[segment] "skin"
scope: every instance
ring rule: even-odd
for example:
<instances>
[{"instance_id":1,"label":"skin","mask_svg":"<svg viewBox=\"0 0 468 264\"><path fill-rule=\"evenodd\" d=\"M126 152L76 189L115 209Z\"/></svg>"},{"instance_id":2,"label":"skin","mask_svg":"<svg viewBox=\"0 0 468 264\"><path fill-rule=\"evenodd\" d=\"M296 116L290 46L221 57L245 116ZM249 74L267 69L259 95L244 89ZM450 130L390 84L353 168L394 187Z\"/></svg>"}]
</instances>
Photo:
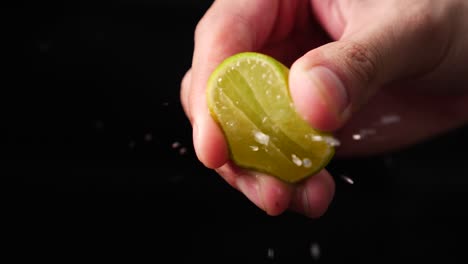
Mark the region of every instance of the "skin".
<instances>
[{"instance_id":1,"label":"skin","mask_svg":"<svg viewBox=\"0 0 468 264\"><path fill-rule=\"evenodd\" d=\"M205 92L206 83L211 73L222 60L239 52L256 51L271 55L290 67L290 90L296 109L314 128L333 132L343 144L338 149L337 158L377 154L392 151L418 143L468 123L468 1L462 0L428 1L383 0L379 1L347 0L216 0L196 27L192 67L185 76L181 85L181 99L185 112L193 127L193 140L198 159L206 166L215 170L231 185L243 193L260 208L270 215L277 215L291 209L314 219L324 214L333 198L335 187L331 176L325 169L300 184L289 185L270 176L240 169L228 160L228 151L222 132L210 116L206 103ZM376 131L375 136L365 137L365 144L353 139L353 135L363 129ZM392 117L395 122L381 123L382 116Z\"/></svg>"}]
</instances>

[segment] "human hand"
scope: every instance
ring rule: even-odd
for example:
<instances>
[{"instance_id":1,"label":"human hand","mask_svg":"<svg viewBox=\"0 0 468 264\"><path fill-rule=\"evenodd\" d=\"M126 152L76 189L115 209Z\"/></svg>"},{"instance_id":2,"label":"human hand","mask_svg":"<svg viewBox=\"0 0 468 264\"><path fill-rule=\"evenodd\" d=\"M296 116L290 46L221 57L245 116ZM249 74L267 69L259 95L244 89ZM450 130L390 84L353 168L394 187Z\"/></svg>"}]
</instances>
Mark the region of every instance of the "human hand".
<instances>
[{"instance_id":1,"label":"human hand","mask_svg":"<svg viewBox=\"0 0 468 264\"><path fill-rule=\"evenodd\" d=\"M214 169L230 184L246 195L251 201L271 215L278 215L288 208L311 217L318 217L325 212L334 195L334 182L329 173L324 170L298 184L287 184L273 177L239 168L228 160L228 149L221 130L210 116L206 103L205 90L208 78L212 72L225 58L243 51L254 51L267 54L291 66L290 77L290 92L297 110L314 128L333 132L343 142L336 155L366 155L389 151L413 144L468 122L468 50L468 3L464 0L426 1L384 0L380 1L308 0L236 0L217 0L207 12L198 25L195 34L195 45L192 67L182 81L181 100L185 111L193 126L194 146L199 159L206 167Z\"/></svg>"}]
</instances>

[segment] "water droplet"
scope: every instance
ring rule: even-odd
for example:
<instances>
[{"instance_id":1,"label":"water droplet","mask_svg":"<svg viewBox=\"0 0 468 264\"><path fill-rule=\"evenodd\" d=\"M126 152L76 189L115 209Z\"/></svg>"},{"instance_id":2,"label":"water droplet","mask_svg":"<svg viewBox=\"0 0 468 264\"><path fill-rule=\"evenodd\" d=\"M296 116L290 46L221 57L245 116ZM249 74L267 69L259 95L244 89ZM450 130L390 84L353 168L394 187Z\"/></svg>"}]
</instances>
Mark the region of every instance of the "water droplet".
<instances>
[{"instance_id":1,"label":"water droplet","mask_svg":"<svg viewBox=\"0 0 468 264\"><path fill-rule=\"evenodd\" d=\"M310 253L312 257L314 260L318 260L319 259L321 255L321 251L320 247L318 243L312 243L310 246Z\"/></svg>"},{"instance_id":2,"label":"water droplet","mask_svg":"<svg viewBox=\"0 0 468 264\"><path fill-rule=\"evenodd\" d=\"M233 121L227 121L225 124L231 127L234 127L235 126L235 122Z\"/></svg>"},{"instance_id":3,"label":"water droplet","mask_svg":"<svg viewBox=\"0 0 468 264\"><path fill-rule=\"evenodd\" d=\"M383 125L388 125L400 122L401 120L400 116L396 115L392 114L394 115L386 115L381 117L380 122Z\"/></svg>"},{"instance_id":4,"label":"water droplet","mask_svg":"<svg viewBox=\"0 0 468 264\"><path fill-rule=\"evenodd\" d=\"M262 79L265 79L266 78L266 74L264 72L262 75Z\"/></svg>"},{"instance_id":5,"label":"water droplet","mask_svg":"<svg viewBox=\"0 0 468 264\"><path fill-rule=\"evenodd\" d=\"M130 149L134 149L136 145L136 142L134 140L130 140L128 144L128 146Z\"/></svg>"},{"instance_id":6,"label":"water droplet","mask_svg":"<svg viewBox=\"0 0 468 264\"><path fill-rule=\"evenodd\" d=\"M221 109L223 110L227 110L229 108L225 106L222 106Z\"/></svg>"},{"instance_id":7,"label":"water droplet","mask_svg":"<svg viewBox=\"0 0 468 264\"><path fill-rule=\"evenodd\" d=\"M266 96L267 95L270 95L271 93L271 89L270 91L269 89L265 91Z\"/></svg>"},{"instance_id":8,"label":"water droplet","mask_svg":"<svg viewBox=\"0 0 468 264\"><path fill-rule=\"evenodd\" d=\"M294 154L291 155L293 163L297 165L298 166L302 166L302 161L299 157Z\"/></svg>"},{"instance_id":9,"label":"water droplet","mask_svg":"<svg viewBox=\"0 0 468 264\"><path fill-rule=\"evenodd\" d=\"M274 259L274 257L275 253L273 248L268 248L267 253L267 257L270 259Z\"/></svg>"},{"instance_id":10,"label":"water droplet","mask_svg":"<svg viewBox=\"0 0 468 264\"><path fill-rule=\"evenodd\" d=\"M179 154L182 155L186 154L187 152L187 148L183 147L179 149Z\"/></svg>"},{"instance_id":11,"label":"water droplet","mask_svg":"<svg viewBox=\"0 0 468 264\"><path fill-rule=\"evenodd\" d=\"M238 105L239 103L238 99L237 101L236 99L235 104Z\"/></svg>"},{"instance_id":12,"label":"water droplet","mask_svg":"<svg viewBox=\"0 0 468 264\"><path fill-rule=\"evenodd\" d=\"M259 150L259 147L254 145L249 147L251 148L251 150L255 152Z\"/></svg>"},{"instance_id":13,"label":"water droplet","mask_svg":"<svg viewBox=\"0 0 468 264\"><path fill-rule=\"evenodd\" d=\"M267 135L259 131L254 131L254 137L255 141L263 145L268 145L269 143L270 137Z\"/></svg>"},{"instance_id":14,"label":"water droplet","mask_svg":"<svg viewBox=\"0 0 468 264\"><path fill-rule=\"evenodd\" d=\"M281 98L281 95L277 95L276 98L278 100L282 99Z\"/></svg>"},{"instance_id":15,"label":"water droplet","mask_svg":"<svg viewBox=\"0 0 468 264\"><path fill-rule=\"evenodd\" d=\"M324 140L322 136L318 135L311 135L311 139L314 141L315 141L319 142Z\"/></svg>"},{"instance_id":16,"label":"water droplet","mask_svg":"<svg viewBox=\"0 0 468 264\"><path fill-rule=\"evenodd\" d=\"M148 142L152 141L153 137L151 133L148 133L144 135L144 139L147 143Z\"/></svg>"},{"instance_id":17,"label":"water droplet","mask_svg":"<svg viewBox=\"0 0 468 264\"><path fill-rule=\"evenodd\" d=\"M172 143L171 147L174 149L175 149L181 146L180 142L176 141Z\"/></svg>"},{"instance_id":18,"label":"water droplet","mask_svg":"<svg viewBox=\"0 0 468 264\"><path fill-rule=\"evenodd\" d=\"M237 61L236 66L236 67L240 67L240 61Z\"/></svg>"},{"instance_id":19,"label":"water droplet","mask_svg":"<svg viewBox=\"0 0 468 264\"><path fill-rule=\"evenodd\" d=\"M367 137L375 135L378 132L374 129L360 129L358 133L353 134L352 137L353 140L358 141L362 140Z\"/></svg>"},{"instance_id":20,"label":"water droplet","mask_svg":"<svg viewBox=\"0 0 468 264\"><path fill-rule=\"evenodd\" d=\"M224 80L222 78L218 78L218 83L220 83Z\"/></svg>"},{"instance_id":21,"label":"water droplet","mask_svg":"<svg viewBox=\"0 0 468 264\"><path fill-rule=\"evenodd\" d=\"M269 118L265 116L264 118L263 116L262 123L265 123L268 119Z\"/></svg>"},{"instance_id":22,"label":"water droplet","mask_svg":"<svg viewBox=\"0 0 468 264\"><path fill-rule=\"evenodd\" d=\"M250 64L251 64L251 60L249 59L247 59L247 63Z\"/></svg>"},{"instance_id":23,"label":"water droplet","mask_svg":"<svg viewBox=\"0 0 468 264\"><path fill-rule=\"evenodd\" d=\"M337 147L341 145L341 142L337 139L331 136L324 136L323 139L327 144L333 147Z\"/></svg>"},{"instance_id":24,"label":"water droplet","mask_svg":"<svg viewBox=\"0 0 468 264\"><path fill-rule=\"evenodd\" d=\"M354 185L354 180L349 177L345 175L340 175L340 178L344 180L346 182L352 185L353 183Z\"/></svg>"},{"instance_id":25,"label":"water droplet","mask_svg":"<svg viewBox=\"0 0 468 264\"><path fill-rule=\"evenodd\" d=\"M266 82L270 85L272 85L272 81L270 80L269 80Z\"/></svg>"},{"instance_id":26,"label":"water droplet","mask_svg":"<svg viewBox=\"0 0 468 264\"><path fill-rule=\"evenodd\" d=\"M312 165L312 161L310 159L306 158L305 158L301 161L303 162L303 166L306 168L310 168Z\"/></svg>"}]
</instances>

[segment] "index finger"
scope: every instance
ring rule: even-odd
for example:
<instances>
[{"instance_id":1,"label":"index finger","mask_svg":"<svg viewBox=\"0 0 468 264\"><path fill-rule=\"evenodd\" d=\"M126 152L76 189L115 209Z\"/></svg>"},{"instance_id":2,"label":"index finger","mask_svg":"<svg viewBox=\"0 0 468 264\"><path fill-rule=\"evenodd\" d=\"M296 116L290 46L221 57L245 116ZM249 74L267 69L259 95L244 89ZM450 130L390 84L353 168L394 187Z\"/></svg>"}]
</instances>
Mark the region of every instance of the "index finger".
<instances>
[{"instance_id":1,"label":"index finger","mask_svg":"<svg viewBox=\"0 0 468 264\"><path fill-rule=\"evenodd\" d=\"M279 3L277 0L259 0L255 1L247 0L216 0L196 27L195 44L192 66L192 76L188 96L188 106L192 118L194 147L198 158L204 165L210 168L217 168L226 163L228 156L227 146L222 132L211 117L206 103L205 92L207 80L215 68L226 58L237 53L245 51L254 51L261 47L267 39L274 25Z\"/></svg>"}]
</instances>

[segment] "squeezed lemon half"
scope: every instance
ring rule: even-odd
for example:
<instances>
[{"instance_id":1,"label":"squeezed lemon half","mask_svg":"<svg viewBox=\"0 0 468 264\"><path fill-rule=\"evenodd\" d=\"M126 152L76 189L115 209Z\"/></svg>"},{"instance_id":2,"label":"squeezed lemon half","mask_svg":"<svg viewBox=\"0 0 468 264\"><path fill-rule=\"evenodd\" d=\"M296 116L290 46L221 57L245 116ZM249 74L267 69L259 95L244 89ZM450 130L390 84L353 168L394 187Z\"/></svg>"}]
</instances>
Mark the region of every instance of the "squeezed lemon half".
<instances>
[{"instance_id":1,"label":"squeezed lemon half","mask_svg":"<svg viewBox=\"0 0 468 264\"><path fill-rule=\"evenodd\" d=\"M266 173L287 182L293 183L315 174L327 165L335 153L333 135L313 129L296 111L289 93L288 82L289 69L274 58L263 54L251 52L237 54L226 59L217 67L210 77L207 86L207 103L212 116L221 128L227 141L231 160L240 167Z\"/></svg>"}]
</instances>

